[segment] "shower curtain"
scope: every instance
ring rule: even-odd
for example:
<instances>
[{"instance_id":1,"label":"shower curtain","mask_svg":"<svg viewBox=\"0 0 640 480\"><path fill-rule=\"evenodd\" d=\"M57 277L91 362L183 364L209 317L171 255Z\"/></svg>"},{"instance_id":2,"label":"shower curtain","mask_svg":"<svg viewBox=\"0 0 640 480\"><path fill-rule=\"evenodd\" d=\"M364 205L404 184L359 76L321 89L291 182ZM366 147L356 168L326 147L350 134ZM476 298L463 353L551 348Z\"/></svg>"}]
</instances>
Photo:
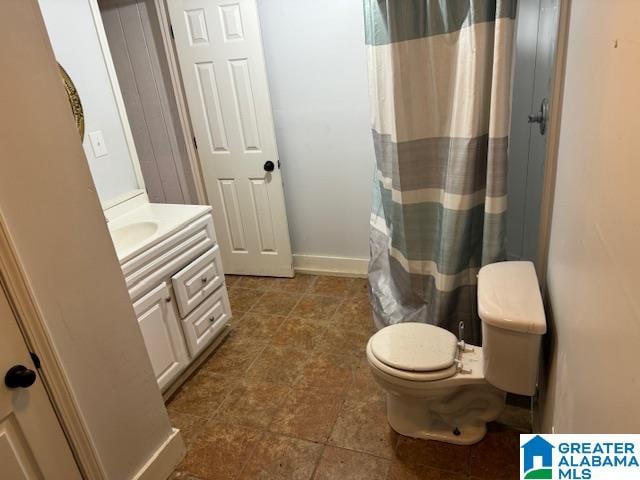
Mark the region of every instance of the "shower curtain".
<instances>
[{"instance_id":1,"label":"shower curtain","mask_svg":"<svg viewBox=\"0 0 640 480\"><path fill-rule=\"evenodd\" d=\"M479 345L481 333L476 303L477 272L482 265L504 259L505 253L506 184L513 39L516 8L516 0L364 0L366 41L368 58L373 137L377 166L371 222L369 278L372 306L377 327L411 321L430 323L458 333L459 321L464 323L464 339Z\"/></svg>"}]
</instances>

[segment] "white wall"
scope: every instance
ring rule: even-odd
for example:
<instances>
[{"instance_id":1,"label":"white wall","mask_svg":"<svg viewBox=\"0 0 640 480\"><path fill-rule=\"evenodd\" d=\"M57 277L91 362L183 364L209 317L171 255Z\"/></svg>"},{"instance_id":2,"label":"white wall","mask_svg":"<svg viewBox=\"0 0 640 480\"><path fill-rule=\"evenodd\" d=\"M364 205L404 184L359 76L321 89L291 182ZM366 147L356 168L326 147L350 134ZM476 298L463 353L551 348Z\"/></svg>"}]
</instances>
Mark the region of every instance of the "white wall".
<instances>
[{"instance_id":1,"label":"white wall","mask_svg":"<svg viewBox=\"0 0 640 480\"><path fill-rule=\"evenodd\" d=\"M282 163L288 220L294 254L362 258L368 258L368 237L371 195L374 167L374 157L370 128L367 75L362 6L362 1L326 0L258 0L264 45L279 153Z\"/></svg>"},{"instance_id":2,"label":"white wall","mask_svg":"<svg viewBox=\"0 0 640 480\"><path fill-rule=\"evenodd\" d=\"M640 220L640 145L637 140L640 132L640 36L637 21L640 16L640 2L633 0L582 0L572 2L560 142L548 269L548 288L553 317L553 343L549 383L542 404L542 427L544 431L604 433L610 432L635 433L640 432L640 373L637 362L640 339Z\"/></svg>"},{"instance_id":3,"label":"white wall","mask_svg":"<svg viewBox=\"0 0 640 480\"><path fill-rule=\"evenodd\" d=\"M85 117L85 137L83 145L98 193L103 204L139 188L137 184L132 162L133 158L129 151L110 80L100 45L96 28L88 0L39 0L40 6L56 58L68 73L77 89L82 103ZM109 152L107 156L95 157L88 138L88 133L101 130Z\"/></svg>"},{"instance_id":4,"label":"white wall","mask_svg":"<svg viewBox=\"0 0 640 480\"><path fill-rule=\"evenodd\" d=\"M73 121L68 121L69 104L62 88L50 45L35 1L11 2L13 12L20 11L22 15L11 15L0 7L0 56L3 68L0 90L12 93L3 97L0 124L0 218L14 244L27 279L74 394L78 406L109 479L130 480L171 435L172 431L133 310L86 160Z\"/></svg>"}]
</instances>

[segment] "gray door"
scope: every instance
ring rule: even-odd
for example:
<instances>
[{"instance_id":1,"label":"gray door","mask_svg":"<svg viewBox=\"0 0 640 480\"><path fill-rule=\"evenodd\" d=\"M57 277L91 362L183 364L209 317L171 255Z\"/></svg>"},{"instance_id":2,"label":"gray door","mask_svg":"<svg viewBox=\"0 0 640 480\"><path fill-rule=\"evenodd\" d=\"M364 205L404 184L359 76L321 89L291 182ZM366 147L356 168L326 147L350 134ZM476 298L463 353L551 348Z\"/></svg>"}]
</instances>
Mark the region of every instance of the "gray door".
<instances>
[{"instance_id":1,"label":"gray door","mask_svg":"<svg viewBox=\"0 0 640 480\"><path fill-rule=\"evenodd\" d=\"M541 200L547 137L547 132L541 132L540 123L529 123L529 115L536 115L540 112L542 103L551 98L551 86L556 52L559 9L559 0L520 0L518 9L515 70L509 154L508 200L509 204L507 216L507 251L508 259L518 259L535 260L537 250Z\"/></svg>"}]
</instances>

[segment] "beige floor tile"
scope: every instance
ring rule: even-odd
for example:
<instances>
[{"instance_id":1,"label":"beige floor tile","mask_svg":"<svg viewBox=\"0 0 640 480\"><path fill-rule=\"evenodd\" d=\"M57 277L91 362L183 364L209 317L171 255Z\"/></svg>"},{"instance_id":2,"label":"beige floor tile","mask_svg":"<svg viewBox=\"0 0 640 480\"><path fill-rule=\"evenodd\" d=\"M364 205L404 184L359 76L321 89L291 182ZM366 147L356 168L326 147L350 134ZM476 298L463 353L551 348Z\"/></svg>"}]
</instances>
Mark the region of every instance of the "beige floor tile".
<instances>
[{"instance_id":1,"label":"beige floor tile","mask_svg":"<svg viewBox=\"0 0 640 480\"><path fill-rule=\"evenodd\" d=\"M362 453L330 446L326 446L314 476L314 480L384 480L386 479L390 464L388 460Z\"/></svg>"},{"instance_id":2,"label":"beige floor tile","mask_svg":"<svg viewBox=\"0 0 640 480\"><path fill-rule=\"evenodd\" d=\"M316 345L327 327L325 323L314 320L297 318L289 316L273 335L272 339L272 343L276 345L293 346L300 349L311 351Z\"/></svg>"},{"instance_id":3,"label":"beige floor tile","mask_svg":"<svg viewBox=\"0 0 640 480\"><path fill-rule=\"evenodd\" d=\"M375 397L359 399L348 398L345 402L330 436L328 444L375 455L389 459L393 458L394 450L398 437L388 424L386 416L386 409L384 400Z\"/></svg>"},{"instance_id":4,"label":"beige floor tile","mask_svg":"<svg viewBox=\"0 0 640 480\"><path fill-rule=\"evenodd\" d=\"M259 356L246 373L244 378L271 382L291 386L299 376L306 363L309 356L306 351L301 350L279 345L269 345Z\"/></svg>"},{"instance_id":5,"label":"beige floor tile","mask_svg":"<svg viewBox=\"0 0 640 480\"><path fill-rule=\"evenodd\" d=\"M291 390L286 399L275 416L270 427L271 431L298 438L319 442L325 442L330 434L343 402L343 396L319 390L306 388Z\"/></svg>"},{"instance_id":6,"label":"beige floor tile","mask_svg":"<svg viewBox=\"0 0 640 480\"><path fill-rule=\"evenodd\" d=\"M315 350L325 352L336 354L347 355L362 356L366 351L366 346L370 337L369 333L360 331L337 328L333 326L329 326L318 340L316 344Z\"/></svg>"},{"instance_id":7,"label":"beige floor tile","mask_svg":"<svg viewBox=\"0 0 640 480\"><path fill-rule=\"evenodd\" d=\"M330 323L331 328L341 331L348 332L352 332L362 336L371 337L377 330L375 329L373 317L370 311L369 311L364 314L343 314L342 312L336 313ZM346 299L343 303L348 303L351 299Z\"/></svg>"},{"instance_id":8,"label":"beige floor tile","mask_svg":"<svg viewBox=\"0 0 640 480\"><path fill-rule=\"evenodd\" d=\"M401 436L400 435L396 449L396 455L398 462L406 464L416 464L425 465L434 468L463 474L467 474L469 469L469 463L470 447L466 446L461 446L430 440L417 439Z\"/></svg>"},{"instance_id":9,"label":"beige floor tile","mask_svg":"<svg viewBox=\"0 0 640 480\"><path fill-rule=\"evenodd\" d=\"M235 275L231 275L225 274L225 284L227 288L229 288L236 284L236 282L242 277Z\"/></svg>"},{"instance_id":10,"label":"beige floor tile","mask_svg":"<svg viewBox=\"0 0 640 480\"><path fill-rule=\"evenodd\" d=\"M206 480L231 480L237 478L253 452L257 447L263 434L255 430L236 425L232 425L210 421L204 428L197 443L190 446L186 457L179 469L184 472Z\"/></svg>"},{"instance_id":11,"label":"beige floor tile","mask_svg":"<svg viewBox=\"0 0 640 480\"><path fill-rule=\"evenodd\" d=\"M255 276L239 276L237 282L233 285L236 287L251 289L262 290L266 290L270 289L273 284L274 279L273 277Z\"/></svg>"},{"instance_id":12,"label":"beige floor tile","mask_svg":"<svg viewBox=\"0 0 640 480\"><path fill-rule=\"evenodd\" d=\"M514 431L504 430L501 429L497 431L489 431L483 440L476 444L470 446L470 461L469 472L472 477L484 480L503 480L518 478L519 470L519 433Z\"/></svg>"},{"instance_id":13,"label":"beige floor tile","mask_svg":"<svg viewBox=\"0 0 640 480\"><path fill-rule=\"evenodd\" d=\"M467 475L456 473L434 469L423 465L394 463L391 466L387 480L467 480ZM517 476L512 478L517 478Z\"/></svg>"},{"instance_id":14,"label":"beige floor tile","mask_svg":"<svg viewBox=\"0 0 640 480\"><path fill-rule=\"evenodd\" d=\"M354 380L348 391L348 396L354 398L368 398L376 396L383 399L386 395L386 392L376 382L371 371L369 364L366 358L361 358L354 370Z\"/></svg>"},{"instance_id":15,"label":"beige floor tile","mask_svg":"<svg viewBox=\"0 0 640 480\"><path fill-rule=\"evenodd\" d=\"M338 297L342 298L352 295L353 278L345 277L321 276L316 279L316 280L307 293L322 295Z\"/></svg>"},{"instance_id":16,"label":"beige floor tile","mask_svg":"<svg viewBox=\"0 0 640 480\"><path fill-rule=\"evenodd\" d=\"M275 278L270 287L274 290L290 293L305 293L317 277L313 275L301 274L297 274L292 278Z\"/></svg>"},{"instance_id":17,"label":"beige floor tile","mask_svg":"<svg viewBox=\"0 0 640 480\"><path fill-rule=\"evenodd\" d=\"M362 297L366 297L368 299L368 278L354 278L352 284L350 288L350 296Z\"/></svg>"},{"instance_id":18,"label":"beige floor tile","mask_svg":"<svg viewBox=\"0 0 640 480\"><path fill-rule=\"evenodd\" d=\"M323 445L298 439L271 434L267 434L260 442L243 471L240 480L306 480L310 479L323 449Z\"/></svg>"},{"instance_id":19,"label":"beige floor tile","mask_svg":"<svg viewBox=\"0 0 640 480\"><path fill-rule=\"evenodd\" d=\"M213 374L204 370L200 370L197 374L187 381L180 389L168 405L168 408L176 412L193 415L205 418L211 418L215 415L225 398L231 391L237 382L235 378Z\"/></svg>"},{"instance_id":20,"label":"beige floor tile","mask_svg":"<svg viewBox=\"0 0 640 480\"><path fill-rule=\"evenodd\" d=\"M258 314L278 315L285 316L291 312L301 298L300 294L287 293L275 291L266 291L259 302L252 307L251 313Z\"/></svg>"},{"instance_id":21,"label":"beige floor tile","mask_svg":"<svg viewBox=\"0 0 640 480\"><path fill-rule=\"evenodd\" d=\"M354 379L354 369L357 361L351 356L327 354L329 353L315 352L309 359L303 370L301 375L295 384L296 388L314 388L337 394L346 394Z\"/></svg>"},{"instance_id":22,"label":"beige floor tile","mask_svg":"<svg viewBox=\"0 0 640 480\"><path fill-rule=\"evenodd\" d=\"M171 409L168 410L170 420L173 427L178 428L186 446L189 447L196 438L206 423L206 419L197 416L180 413Z\"/></svg>"},{"instance_id":23,"label":"beige floor tile","mask_svg":"<svg viewBox=\"0 0 640 480\"><path fill-rule=\"evenodd\" d=\"M264 292L251 289L247 289L235 287L228 288L228 295L232 312L236 317L240 314L248 311L255 305L256 305L264 294Z\"/></svg>"},{"instance_id":24,"label":"beige floor tile","mask_svg":"<svg viewBox=\"0 0 640 480\"><path fill-rule=\"evenodd\" d=\"M291 316L294 317L304 318L321 321L327 323L329 322L341 300L333 297L306 294L297 305Z\"/></svg>"},{"instance_id":25,"label":"beige floor tile","mask_svg":"<svg viewBox=\"0 0 640 480\"><path fill-rule=\"evenodd\" d=\"M286 398L289 388L279 384L262 381L258 382L244 381L231 391L219 411L218 417L226 422L254 428L264 428L268 427L279 408Z\"/></svg>"},{"instance_id":26,"label":"beige floor tile","mask_svg":"<svg viewBox=\"0 0 640 480\"><path fill-rule=\"evenodd\" d=\"M203 365L201 369L214 373L236 378L240 378L263 350L266 348L266 344L260 343L253 343L239 340L233 335L228 337L213 353L206 361Z\"/></svg>"},{"instance_id":27,"label":"beige floor tile","mask_svg":"<svg viewBox=\"0 0 640 480\"><path fill-rule=\"evenodd\" d=\"M366 279L339 279L298 274L294 279L226 277L234 315L230 335L167 405L172 424L180 429L188 449L188 455L172 476L172 480L199 480L310 479L315 469L314 479L460 480L470 478L477 480L518 478L518 433L493 423L484 441L469 448L401 437L388 426L385 405L386 394L373 379L365 354L366 343L374 331ZM527 410L503 415L501 421L512 425L529 414Z\"/></svg>"},{"instance_id":28,"label":"beige floor tile","mask_svg":"<svg viewBox=\"0 0 640 480\"><path fill-rule=\"evenodd\" d=\"M242 316L240 320L234 323L234 338L240 341L248 341L256 343L268 343L274 335L280 326L285 320L286 316L276 315L272 315L257 313L250 311Z\"/></svg>"},{"instance_id":29,"label":"beige floor tile","mask_svg":"<svg viewBox=\"0 0 640 480\"><path fill-rule=\"evenodd\" d=\"M371 318L371 307L368 297L356 296L347 299L341 303L335 314L334 319L336 320L343 319L348 321L357 316L359 320L365 318ZM344 323L347 325L350 323Z\"/></svg>"}]
</instances>

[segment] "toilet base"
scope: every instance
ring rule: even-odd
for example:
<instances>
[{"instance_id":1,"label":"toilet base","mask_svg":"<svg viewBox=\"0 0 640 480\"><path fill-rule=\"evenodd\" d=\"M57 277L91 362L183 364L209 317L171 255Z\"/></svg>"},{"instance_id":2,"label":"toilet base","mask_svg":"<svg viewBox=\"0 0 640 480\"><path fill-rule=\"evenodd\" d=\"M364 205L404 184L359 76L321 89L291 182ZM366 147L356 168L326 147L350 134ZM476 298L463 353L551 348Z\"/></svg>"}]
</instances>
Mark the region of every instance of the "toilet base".
<instances>
[{"instance_id":1,"label":"toilet base","mask_svg":"<svg viewBox=\"0 0 640 480\"><path fill-rule=\"evenodd\" d=\"M476 399L484 400L478 403L468 403L463 401L456 406L457 401L431 404L423 398L419 398L387 392L387 415L388 421L393 430L402 435L415 438L435 440L460 445L469 445L479 442L486 435L486 423L496 419L504 406L505 393L487 384L485 389L476 385L466 393L458 391L456 396L459 402L469 393ZM457 406L465 406L464 410L460 410Z\"/></svg>"}]
</instances>

